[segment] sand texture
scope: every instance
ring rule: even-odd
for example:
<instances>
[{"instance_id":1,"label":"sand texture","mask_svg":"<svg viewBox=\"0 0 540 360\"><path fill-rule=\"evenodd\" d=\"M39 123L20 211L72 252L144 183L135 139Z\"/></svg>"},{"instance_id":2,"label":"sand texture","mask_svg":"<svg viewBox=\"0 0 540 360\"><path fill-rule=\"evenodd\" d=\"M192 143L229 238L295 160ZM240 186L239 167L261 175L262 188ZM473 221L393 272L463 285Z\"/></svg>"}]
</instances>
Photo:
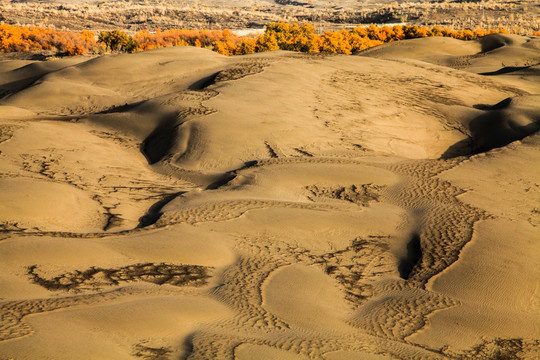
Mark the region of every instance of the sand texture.
<instances>
[{"instance_id":1,"label":"sand texture","mask_svg":"<svg viewBox=\"0 0 540 360\"><path fill-rule=\"evenodd\" d=\"M417 39L388 44L354 56L309 55L282 51L230 58L199 48L177 47L132 54L69 58L46 61L0 60L0 359L327 359L538 359L540 344L540 74L540 38L492 34L478 41L465 42L446 38Z\"/></svg>"}]
</instances>

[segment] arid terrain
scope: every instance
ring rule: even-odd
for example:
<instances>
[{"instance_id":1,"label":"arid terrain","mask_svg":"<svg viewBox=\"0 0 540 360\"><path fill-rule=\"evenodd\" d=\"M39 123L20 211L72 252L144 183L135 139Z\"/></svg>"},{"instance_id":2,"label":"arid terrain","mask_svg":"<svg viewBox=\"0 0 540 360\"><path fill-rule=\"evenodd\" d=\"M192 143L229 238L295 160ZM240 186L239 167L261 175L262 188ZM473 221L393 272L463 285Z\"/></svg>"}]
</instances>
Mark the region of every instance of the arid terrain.
<instances>
[{"instance_id":1,"label":"arid terrain","mask_svg":"<svg viewBox=\"0 0 540 360\"><path fill-rule=\"evenodd\" d=\"M493 34L471 42L439 37L392 42L352 56L298 53L282 51L227 57L198 47L171 47L130 54L70 57L45 61L3 59L0 63L0 359L329 359L537 359L540 354L540 255L540 37Z\"/></svg>"},{"instance_id":2,"label":"arid terrain","mask_svg":"<svg viewBox=\"0 0 540 360\"><path fill-rule=\"evenodd\" d=\"M331 2L319 0L276 0L220 1L213 0L197 1L193 0L175 1L95 1L57 0L51 2L37 1L12 1L0 1L0 22L22 26L37 26L75 31L88 30L95 31L117 29L134 32L144 29L164 29L178 28L201 29L228 29L237 30L260 29L272 22L308 22L316 25L320 32L365 24L407 23L411 25L440 26L461 29L487 28L492 29L505 28L512 33L521 34L531 34L540 29L540 4L535 0L443 1L399 1L369 0L361 1L343 0Z\"/></svg>"}]
</instances>

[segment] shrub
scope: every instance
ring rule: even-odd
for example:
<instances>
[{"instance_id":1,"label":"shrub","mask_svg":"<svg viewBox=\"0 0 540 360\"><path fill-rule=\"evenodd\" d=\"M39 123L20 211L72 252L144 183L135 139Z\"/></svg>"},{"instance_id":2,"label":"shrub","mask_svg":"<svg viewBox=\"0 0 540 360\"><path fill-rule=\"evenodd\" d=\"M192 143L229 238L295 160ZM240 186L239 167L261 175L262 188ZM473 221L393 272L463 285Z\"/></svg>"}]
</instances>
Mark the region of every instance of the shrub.
<instances>
[{"instance_id":1,"label":"shrub","mask_svg":"<svg viewBox=\"0 0 540 360\"><path fill-rule=\"evenodd\" d=\"M124 32L117 30L111 31L101 31L98 37L98 42L105 44L105 45L108 50L115 51L133 52L137 47L137 43L133 39L133 38Z\"/></svg>"}]
</instances>

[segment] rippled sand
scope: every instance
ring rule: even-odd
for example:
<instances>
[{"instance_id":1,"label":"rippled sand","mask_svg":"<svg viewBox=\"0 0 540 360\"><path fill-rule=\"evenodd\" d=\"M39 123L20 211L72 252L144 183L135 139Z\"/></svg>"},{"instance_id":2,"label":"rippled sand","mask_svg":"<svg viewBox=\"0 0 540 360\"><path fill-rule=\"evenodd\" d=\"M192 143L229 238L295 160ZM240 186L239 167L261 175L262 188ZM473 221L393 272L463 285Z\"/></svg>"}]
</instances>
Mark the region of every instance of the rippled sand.
<instances>
[{"instance_id":1,"label":"rippled sand","mask_svg":"<svg viewBox=\"0 0 540 360\"><path fill-rule=\"evenodd\" d=\"M465 42L444 38L417 39L388 44L354 56L331 56L276 52L229 58L199 48L177 47L126 55L70 58L46 61L0 60L0 308L0 359L390 359L501 358L534 359L539 355L540 197L539 168L540 142L540 40L510 35L492 35L478 41Z\"/></svg>"}]
</instances>

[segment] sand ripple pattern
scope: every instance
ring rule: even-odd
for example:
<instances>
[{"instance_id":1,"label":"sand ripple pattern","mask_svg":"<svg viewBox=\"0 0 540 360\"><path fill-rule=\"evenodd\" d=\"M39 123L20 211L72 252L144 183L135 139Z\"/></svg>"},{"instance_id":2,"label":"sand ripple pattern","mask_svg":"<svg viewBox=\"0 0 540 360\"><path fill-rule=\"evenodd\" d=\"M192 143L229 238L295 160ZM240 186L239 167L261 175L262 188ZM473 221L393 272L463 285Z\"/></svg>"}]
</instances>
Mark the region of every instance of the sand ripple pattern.
<instances>
[{"instance_id":1,"label":"sand ripple pattern","mask_svg":"<svg viewBox=\"0 0 540 360\"><path fill-rule=\"evenodd\" d=\"M224 221L234 219L239 217L251 210L262 209L270 207L293 208L298 209L321 210L329 210L335 208L327 205L268 200L230 200L205 204L179 211L174 211L168 212L161 217L155 225L159 227L173 224L184 223L193 224L207 222Z\"/></svg>"},{"instance_id":2,"label":"sand ripple pattern","mask_svg":"<svg viewBox=\"0 0 540 360\"><path fill-rule=\"evenodd\" d=\"M397 173L409 177L403 183L389 189L387 197L389 201L414 213L418 219L418 231L422 252L421 258L409 275L408 280L425 284L430 278L439 273L458 260L460 252L464 245L470 241L472 237L474 224L479 221L490 218L489 214L462 202L456 197L464 192L448 182L438 179L437 175L456 166L460 163L460 159L452 160L433 160L413 161L391 166L391 170Z\"/></svg>"},{"instance_id":3,"label":"sand ripple pattern","mask_svg":"<svg viewBox=\"0 0 540 360\"><path fill-rule=\"evenodd\" d=\"M477 223L495 217L460 200L465 191L438 176L460 165L467 158L435 159L465 134L464 125L447 115L447 108L478 112L458 89L467 86L482 99L520 95L520 90L488 78L415 61L385 60L317 55L282 54L278 52L236 59L204 54L204 49L186 49L184 55L165 48L152 54L169 54L171 67L148 60L147 76L134 83L130 72L108 103L98 94L57 106L43 103L35 109L52 118L0 125L1 157L11 161L0 169L5 178L59 185L85 195L95 208L95 220L83 230L73 225L72 210L83 207L66 202L63 227L48 227L47 223L0 222L0 243L13 253L37 243L65 248L74 259L54 251L50 264L38 248L17 253L24 262L10 261L1 280L13 288L21 283L47 295L21 295L10 289L9 299L0 303L0 342L33 334L24 316L66 309L91 308L149 298L175 297L170 325L152 324L151 335L132 332L113 345L135 357L149 359L242 359L244 349L322 360L334 351L350 352L349 358L362 358L363 354L401 359L462 359L527 358L540 343L524 339L490 339L466 352L415 344L413 335L430 328L430 315L465 304L466 297L451 297L431 290L430 282L458 261L464 246L472 240ZM219 309L201 304L204 320L191 319L199 311L188 308L186 319L175 302L185 296L197 303L203 298ZM75 73L84 84L94 83L83 71L50 73L30 91L61 74L68 80ZM108 253L91 264L72 266L86 250ZM452 67L468 66L479 59L470 56L457 58ZM196 71L177 61L185 56L202 69ZM157 327L164 328L162 343L152 343ZM48 134L36 149L24 146ZM42 213L48 215L51 201L44 201ZM233 138L243 130L251 131L246 138ZM408 252L405 259L399 257L402 246ZM123 55L104 60L123 59ZM24 145L8 147L18 141Z\"/></svg>"},{"instance_id":4,"label":"sand ripple pattern","mask_svg":"<svg viewBox=\"0 0 540 360\"><path fill-rule=\"evenodd\" d=\"M11 301L0 304L0 341L17 338L31 334L33 331L31 327L22 320L26 315L41 313L74 306L89 305L93 305L105 301L113 300L126 295L126 291L120 290L119 291L96 293L98 294L72 296L72 297L55 298L18 301Z\"/></svg>"},{"instance_id":5,"label":"sand ripple pattern","mask_svg":"<svg viewBox=\"0 0 540 360\"><path fill-rule=\"evenodd\" d=\"M426 317L435 311L452 307L458 305L459 302L448 297L428 291L419 289L412 284L405 282L393 283L390 288L386 287L385 298L381 301L368 304L361 310L359 316L352 320L351 324L367 330L371 334L381 337L404 341L403 340L408 336L412 335L426 325ZM396 291L391 291L392 287Z\"/></svg>"},{"instance_id":6,"label":"sand ripple pattern","mask_svg":"<svg viewBox=\"0 0 540 360\"><path fill-rule=\"evenodd\" d=\"M242 237L237 243L244 255L222 275L222 283L212 291L212 295L236 310L237 315L233 319L222 322L210 329L198 332L190 339L193 350L188 359L193 360L213 358L233 359L238 344L264 345L304 356L311 359L321 359L325 353L339 350L362 351L408 359L432 359L441 358L440 354L403 342L401 334L396 335L372 327L371 321L390 321L397 332L408 333L409 326L415 329L422 327L424 316L438 308L446 307L454 303L439 302L442 298L408 284L392 287L397 293L406 288L412 293L411 302L404 307L414 312L400 317L401 313L389 311L387 307L376 309L371 319L356 319L350 323L359 329L356 335L335 333L331 330L322 332L294 327L264 309L262 305L261 286L270 273L281 267L298 263L317 266L338 282L351 306L358 308L380 290L373 284L383 276L395 273L395 262L388 254L384 237L354 238L346 248L323 254L316 254L300 246L291 246L278 238L258 237ZM403 310L402 303L397 306ZM414 321L411 326L411 317Z\"/></svg>"}]
</instances>

